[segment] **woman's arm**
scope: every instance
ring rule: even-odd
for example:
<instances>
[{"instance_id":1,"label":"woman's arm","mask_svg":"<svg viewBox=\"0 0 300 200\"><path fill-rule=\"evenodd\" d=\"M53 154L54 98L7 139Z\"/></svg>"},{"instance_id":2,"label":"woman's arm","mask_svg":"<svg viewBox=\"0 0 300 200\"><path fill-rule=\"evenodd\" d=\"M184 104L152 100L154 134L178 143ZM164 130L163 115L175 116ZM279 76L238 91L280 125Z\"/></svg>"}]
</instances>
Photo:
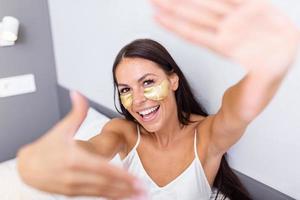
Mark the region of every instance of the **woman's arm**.
<instances>
[{"instance_id":1,"label":"woman's arm","mask_svg":"<svg viewBox=\"0 0 300 200\"><path fill-rule=\"evenodd\" d=\"M210 124L211 141L215 146L216 153L224 153L241 137L249 123L258 115L259 115L272 99L281 83L286 73L280 75L276 74L273 74L269 71L261 72L251 71L243 79L233 86L226 90L223 97L221 107L217 113L209 117L208 120Z\"/></svg>"},{"instance_id":2,"label":"woman's arm","mask_svg":"<svg viewBox=\"0 0 300 200\"><path fill-rule=\"evenodd\" d=\"M235 85L228 89L223 96L221 109L215 114L209 117L205 120L206 126L209 130L211 144L212 148L216 154L222 154L228 150L243 134L247 126L268 104L278 89L279 86L294 60L299 44L299 31L289 19L265 0L183 0L152 0L157 9L156 18L161 25L191 42L209 48L214 52L232 60L244 68L247 72L246 76Z\"/></svg>"},{"instance_id":3,"label":"woman's arm","mask_svg":"<svg viewBox=\"0 0 300 200\"><path fill-rule=\"evenodd\" d=\"M128 127L129 129L128 121L127 121L123 119L115 118L106 123L104 127L102 128L101 133L95 136L88 141L78 141L77 139L76 143L85 149L98 155L100 155L108 159L110 159L114 157L117 153L124 152L127 148L127 144L125 136L123 133L125 128L126 131L128 129L123 127Z\"/></svg>"},{"instance_id":4,"label":"woman's arm","mask_svg":"<svg viewBox=\"0 0 300 200\"><path fill-rule=\"evenodd\" d=\"M107 159L100 155L90 142L81 142L86 148L82 148L72 137L84 119L87 111L87 102L81 95L75 94L72 99L73 105L72 111L61 121L44 135L36 141L22 148L19 152L17 157L18 163L18 170L20 175L24 182L34 187L47 192L56 193L72 196L100 196L114 199L128 197L141 192L135 185L136 178L129 174L124 170L109 164Z\"/></svg>"}]
</instances>

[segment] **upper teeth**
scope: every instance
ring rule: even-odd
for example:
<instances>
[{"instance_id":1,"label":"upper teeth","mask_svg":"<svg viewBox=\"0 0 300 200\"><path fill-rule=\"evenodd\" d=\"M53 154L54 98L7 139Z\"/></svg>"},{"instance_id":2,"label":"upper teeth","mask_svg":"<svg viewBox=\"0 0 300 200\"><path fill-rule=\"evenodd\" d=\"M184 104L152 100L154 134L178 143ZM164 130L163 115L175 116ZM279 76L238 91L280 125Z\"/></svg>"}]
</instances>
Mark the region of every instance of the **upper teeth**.
<instances>
[{"instance_id":1,"label":"upper teeth","mask_svg":"<svg viewBox=\"0 0 300 200\"><path fill-rule=\"evenodd\" d=\"M143 111L140 111L139 114L144 115L146 115L152 112L158 108L158 106L155 106L155 107L147 109Z\"/></svg>"}]
</instances>

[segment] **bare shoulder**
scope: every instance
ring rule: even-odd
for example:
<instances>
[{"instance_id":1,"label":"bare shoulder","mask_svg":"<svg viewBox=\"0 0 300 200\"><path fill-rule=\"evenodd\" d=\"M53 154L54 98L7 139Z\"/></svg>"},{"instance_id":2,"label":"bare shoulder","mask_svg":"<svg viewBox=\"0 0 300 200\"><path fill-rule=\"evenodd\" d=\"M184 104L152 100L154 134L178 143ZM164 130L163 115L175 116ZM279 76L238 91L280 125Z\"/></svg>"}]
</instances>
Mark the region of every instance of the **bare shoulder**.
<instances>
[{"instance_id":1,"label":"bare shoulder","mask_svg":"<svg viewBox=\"0 0 300 200\"><path fill-rule=\"evenodd\" d=\"M209 126L211 118L210 116L205 116L194 114L193 113L190 117L190 121L192 121L191 125L197 130L197 140L198 150L202 152L202 155L206 152L209 145L210 137L210 126Z\"/></svg>"},{"instance_id":2,"label":"bare shoulder","mask_svg":"<svg viewBox=\"0 0 300 200\"><path fill-rule=\"evenodd\" d=\"M106 132L107 131L112 132L119 135L125 137L123 138L127 138L130 134L130 133L134 133L136 129L136 123L133 122L126 119L120 118L114 118L105 124L102 130L102 132Z\"/></svg>"},{"instance_id":3,"label":"bare shoulder","mask_svg":"<svg viewBox=\"0 0 300 200\"><path fill-rule=\"evenodd\" d=\"M135 136L136 132L136 124L133 122L125 119L119 118L114 118L107 122L104 126L101 131L101 134L99 134L89 140L94 146L98 153L107 157L111 157L117 153L126 154L127 150L131 146L131 142Z\"/></svg>"},{"instance_id":4,"label":"bare shoulder","mask_svg":"<svg viewBox=\"0 0 300 200\"><path fill-rule=\"evenodd\" d=\"M121 133L124 129L131 127L134 123L134 122L121 118L113 118L104 125L103 129L107 129L112 130L112 131Z\"/></svg>"},{"instance_id":5,"label":"bare shoulder","mask_svg":"<svg viewBox=\"0 0 300 200\"><path fill-rule=\"evenodd\" d=\"M197 130L197 134L198 148L202 153L202 156L206 156L209 151L211 139L211 126L213 119L214 118L210 115L208 116L194 115L191 117L191 121L193 118L195 122L194 121Z\"/></svg>"},{"instance_id":6,"label":"bare shoulder","mask_svg":"<svg viewBox=\"0 0 300 200\"><path fill-rule=\"evenodd\" d=\"M208 128L209 118L211 117L207 116L208 117L204 116L195 114L191 114L190 119L192 125L197 131L197 141L201 142L202 146L203 144L203 142L207 141L208 133L209 132Z\"/></svg>"},{"instance_id":7,"label":"bare shoulder","mask_svg":"<svg viewBox=\"0 0 300 200\"><path fill-rule=\"evenodd\" d=\"M137 135L137 124L134 122L126 119L120 118L114 118L108 122L103 128L102 132L107 132L105 131L113 132L123 139L123 140L125 143L126 148L124 149L123 153L127 154L125 153L136 143Z\"/></svg>"}]
</instances>

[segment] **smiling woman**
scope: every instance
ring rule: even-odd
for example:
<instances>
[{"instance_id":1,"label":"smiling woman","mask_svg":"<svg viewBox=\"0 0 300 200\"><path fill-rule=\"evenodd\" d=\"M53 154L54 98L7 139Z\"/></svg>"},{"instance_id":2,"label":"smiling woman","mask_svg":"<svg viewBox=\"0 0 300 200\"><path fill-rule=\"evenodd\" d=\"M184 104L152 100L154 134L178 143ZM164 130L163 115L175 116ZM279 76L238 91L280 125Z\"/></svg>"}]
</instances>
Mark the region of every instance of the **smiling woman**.
<instances>
[{"instance_id":1,"label":"smiling woman","mask_svg":"<svg viewBox=\"0 0 300 200\"><path fill-rule=\"evenodd\" d=\"M215 188L227 198L234 200L242 200L251 198L227 163L225 157L226 153L243 135L247 127L264 109L274 96L291 66L299 45L299 31L284 15L265 1L247 0L152 0L156 9L156 19L161 25L194 43L208 48L234 62L238 63L247 70L247 74L237 83L225 91L220 108L217 113L209 115L196 100L184 75L166 49L156 42L149 39L136 40L122 48L116 58L113 67L114 84L118 94L121 109L119 112L126 117L113 119L104 126L100 134L85 142L72 140L72 135L85 117L87 105L85 99L77 93L73 93L73 109L68 115L44 136L35 142L21 149L18 156L18 166L20 174L26 183L45 191L75 196L85 195L106 197L114 199L131 197L146 198L145 192L153 200L169 199L176 200L205 200L211 197L212 189ZM110 165L108 160L117 154L121 156L126 171Z\"/></svg>"},{"instance_id":2,"label":"smiling woman","mask_svg":"<svg viewBox=\"0 0 300 200\"><path fill-rule=\"evenodd\" d=\"M157 42L149 39L138 39L127 45L120 51L115 60L113 67L114 86L119 90L120 113L128 120L138 123L143 130L141 136L138 128L138 139L127 155L124 163L131 173L135 174L142 178L150 191L151 199L155 199L154 194L158 192L155 186L159 186L160 191L157 199L164 197L172 198L168 194L172 191L178 199L208 199L211 194L211 186L217 188L227 197L234 199L245 199L249 198L247 192L228 165L224 155L215 161L220 164L219 170L207 172L209 171L205 165L210 158L203 149L209 145L204 142L209 141L207 137L208 131L203 128L203 122L208 115L200 104L196 100L184 75L174 60L164 47ZM167 150L176 152L175 159L165 157L173 153L162 153ZM186 151L187 143L193 144L194 141L194 150ZM197 183L195 188L190 184L185 188L184 183ZM155 147L161 151L157 150L150 151L151 147ZM197 144L197 139L204 140ZM177 170L170 170L175 165ZM197 130L201 130L202 133L197 134ZM155 159L155 163L147 161ZM147 95L150 90L153 95ZM189 158L184 160L181 156ZM194 137L190 137L195 133ZM156 170L160 170L159 174Z\"/></svg>"}]
</instances>

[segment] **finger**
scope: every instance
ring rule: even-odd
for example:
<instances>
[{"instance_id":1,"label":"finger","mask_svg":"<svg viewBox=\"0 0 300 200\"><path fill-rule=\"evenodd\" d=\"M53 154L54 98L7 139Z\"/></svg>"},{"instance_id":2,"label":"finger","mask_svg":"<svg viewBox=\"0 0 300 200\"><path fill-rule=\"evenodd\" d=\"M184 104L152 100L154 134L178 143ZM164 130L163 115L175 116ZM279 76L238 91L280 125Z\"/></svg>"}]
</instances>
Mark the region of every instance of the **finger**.
<instances>
[{"instance_id":1,"label":"finger","mask_svg":"<svg viewBox=\"0 0 300 200\"><path fill-rule=\"evenodd\" d=\"M100 175L104 175L109 179L113 180L117 180L119 184L128 185L133 186L135 183L137 179L137 178L125 170L116 166L114 166L109 163L107 163L103 162L101 166L99 167L98 172ZM138 190L141 190L139 189L135 188Z\"/></svg>"},{"instance_id":2,"label":"finger","mask_svg":"<svg viewBox=\"0 0 300 200\"><path fill-rule=\"evenodd\" d=\"M91 173L84 171L77 171L69 173L63 177L65 182L64 186L64 190L73 194L73 195L77 195L100 196L114 198L126 197L130 196L134 194L138 194L138 191L135 189L133 184L129 184L123 183L115 179L111 179L107 177L96 175L98 174Z\"/></svg>"},{"instance_id":3,"label":"finger","mask_svg":"<svg viewBox=\"0 0 300 200\"><path fill-rule=\"evenodd\" d=\"M202 7L191 2L175 1L177 3L169 3L172 1L160 0L152 0L156 7L159 7L159 13L164 13L168 15L173 16L180 19L188 21L195 24L196 25L209 27L212 29L216 29L220 22L221 18L214 13L207 9L202 6Z\"/></svg>"},{"instance_id":4,"label":"finger","mask_svg":"<svg viewBox=\"0 0 300 200\"><path fill-rule=\"evenodd\" d=\"M118 167L110 164L107 159L105 159L102 157L95 154L92 154L77 148L72 150L70 156L67 158L66 163L68 169L75 170L81 170L100 175L101 176L106 177L111 179L115 179L126 184L133 184L135 177L130 174L125 170Z\"/></svg>"},{"instance_id":5,"label":"finger","mask_svg":"<svg viewBox=\"0 0 300 200\"><path fill-rule=\"evenodd\" d=\"M82 120L85 117L87 109L88 109L88 104L86 98L77 91L72 91L71 90L70 95L72 102L72 111L70 112L74 112L74 116L75 114L81 117Z\"/></svg>"},{"instance_id":6,"label":"finger","mask_svg":"<svg viewBox=\"0 0 300 200\"><path fill-rule=\"evenodd\" d=\"M234 7L234 5L233 4L223 0L191 0L192 6L193 6L199 10L200 13L202 9L203 10L207 10L211 12L215 15L218 15L223 16L233 11Z\"/></svg>"},{"instance_id":7,"label":"finger","mask_svg":"<svg viewBox=\"0 0 300 200\"><path fill-rule=\"evenodd\" d=\"M155 16L155 17L158 23L167 29L186 39L191 42L204 46L211 49L215 49L215 33L209 29L205 28L204 27L200 28L188 22L179 20L173 17L167 16L169 15L163 15L162 14Z\"/></svg>"},{"instance_id":8,"label":"finger","mask_svg":"<svg viewBox=\"0 0 300 200\"><path fill-rule=\"evenodd\" d=\"M70 94L72 102L72 108L70 112L53 128L55 133L60 134L64 134L68 140L73 138L74 135L82 123L86 116L88 108L88 103L86 99L80 93L72 91Z\"/></svg>"},{"instance_id":9,"label":"finger","mask_svg":"<svg viewBox=\"0 0 300 200\"><path fill-rule=\"evenodd\" d=\"M248 0L219 0L222 1L229 3L233 5L239 5L247 1Z\"/></svg>"},{"instance_id":10,"label":"finger","mask_svg":"<svg viewBox=\"0 0 300 200\"><path fill-rule=\"evenodd\" d=\"M103 188L99 189L99 188L87 185L82 187L73 190L73 189L67 193L67 195L72 196L91 196L95 197L95 196L107 198L112 199L121 199L129 197L134 195L134 193L132 194L125 193L122 191L114 190L116 191L111 191Z\"/></svg>"},{"instance_id":11,"label":"finger","mask_svg":"<svg viewBox=\"0 0 300 200\"><path fill-rule=\"evenodd\" d=\"M72 108L69 114L67 119L68 119L66 123L69 125L72 125L72 129L74 130L70 130L71 138L80 126L87 114L88 108L88 103L85 97L80 94L80 93L76 91L72 91L70 94L71 99L72 103Z\"/></svg>"}]
</instances>

